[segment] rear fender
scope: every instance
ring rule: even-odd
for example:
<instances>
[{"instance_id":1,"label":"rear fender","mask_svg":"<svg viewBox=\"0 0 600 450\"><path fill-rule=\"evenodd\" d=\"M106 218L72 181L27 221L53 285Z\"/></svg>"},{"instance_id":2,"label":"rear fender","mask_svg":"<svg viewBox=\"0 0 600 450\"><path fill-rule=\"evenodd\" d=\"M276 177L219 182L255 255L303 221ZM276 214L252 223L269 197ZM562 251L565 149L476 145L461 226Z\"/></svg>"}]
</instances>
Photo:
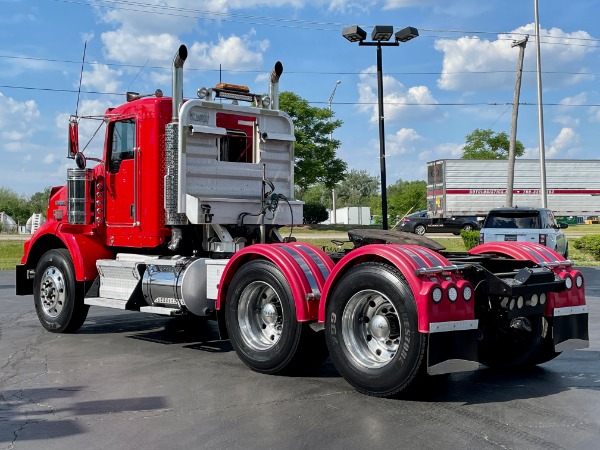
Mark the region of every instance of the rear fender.
<instances>
[{"instance_id":1,"label":"rear fender","mask_svg":"<svg viewBox=\"0 0 600 450\"><path fill-rule=\"evenodd\" d=\"M397 268L405 278L415 298L419 322L419 332L429 333L431 323L474 320L475 316L473 300L465 301L462 293L466 287L473 288L468 281L464 280L459 271L460 267L451 264L446 258L432 250L416 245L372 244L353 250L338 262L328 278L324 288L319 309L319 322L325 322L327 301L336 286L351 268L358 264L371 261L383 262ZM435 303L432 299L432 292L437 287L441 288L443 295L440 303ZM456 287L458 291L458 297L453 303L448 296L448 290L452 287Z\"/></svg>"},{"instance_id":2,"label":"rear fender","mask_svg":"<svg viewBox=\"0 0 600 450\"><path fill-rule=\"evenodd\" d=\"M228 288L236 272L243 264L256 259L265 259L270 261L278 267L288 281L295 303L297 320L301 322L317 320L319 300L325 283L334 264L330 257L320 249L310 244L295 242L283 244L256 244L245 248L235 254L226 266L220 281L216 307L218 311L224 308Z\"/></svg>"}]
</instances>

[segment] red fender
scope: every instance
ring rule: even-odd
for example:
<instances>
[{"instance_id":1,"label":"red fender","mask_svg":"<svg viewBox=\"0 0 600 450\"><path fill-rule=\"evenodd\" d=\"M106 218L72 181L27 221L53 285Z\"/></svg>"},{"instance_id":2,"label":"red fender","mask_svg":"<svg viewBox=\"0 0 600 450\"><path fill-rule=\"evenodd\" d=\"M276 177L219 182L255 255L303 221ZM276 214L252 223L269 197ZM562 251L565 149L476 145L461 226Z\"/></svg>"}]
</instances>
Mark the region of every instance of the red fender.
<instances>
[{"instance_id":1,"label":"red fender","mask_svg":"<svg viewBox=\"0 0 600 450\"><path fill-rule=\"evenodd\" d=\"M548 294L545 312L545 316L553 316L555 308L575 306L581 306L586 304L585 297L584 284L578 289L575 282L578 276L583 277L581 272L571 267L571 263L564 258L561 254L541 244L520 242L497 242L479 245L469 251L470 254L492 253L514 258L529 260L537 264L541 264L548 263L557 276L562 279L570 278L572 283L572 287L562 292Z\"/></svg>"},{"instance_id":2,"label":"red fender","mask_svg":"<svg viewBox=\"0 0 600 450\"><path fill-rule=\"evenodd\" d=\"M470 283L462 278L456 267L442 255L424 247L413 245L372 244L354 250L345 256L335 267L327 280L323 292L319 310L319 322L325 322L327 300L337 284L351 268L358 264L369 261L375 261L384 262L394 266L403 274L415 298L419 320L419 331L428 333L430 323L465 320L473 320L475 316L473 301L465 301L462 294L464 289L468 286L472 289ZM442 288L443 298L438 304L432 300L432 291L437 287ZM449 299L447 293L449 288L455 286L458 290L458 299L452 303ZM440 268L438 272L424 273L416 273L421 269L433 269Z\"/></svg>"},{"instance_id":3,"label":"red fender","mask_svg":"<svg viewBox=\"0 0 600 450\"><path fill-rule=\"evenodd\" d=\"M334 265L332 261L323 251L312 245L303 243L288 243L286 244L257 244L249 246L236 253L226 266L220 281L216 307L218 311L224 306L229 285L235 273L241 266L249 261L260 258L269 260L279 268L289 283L295 303L297 320L303 322L317 319L318 311L318 303L325 281Z\"/></svg>"},{"instance_id":4,"label":"red fender","mask_svg":"<svg viewBox=\"0 0 600 450\"><path fill-rule=\"evenodd\" d=\"M50 221L45 223L40 227L32 238L25 243L25 251L21 263L26 264L34 250L39 257L48 250L62 246L50 244L44 241L50 236L58 238L68 250L72 259L75 271L75 276L77 281L93 281L98 275L96 264L97 259L114 259L114 254L103 244L103 240L99 235L90 233L83 234L71 232L71 229L77 229L54 221Z\"/></svg>"}]
</instances>

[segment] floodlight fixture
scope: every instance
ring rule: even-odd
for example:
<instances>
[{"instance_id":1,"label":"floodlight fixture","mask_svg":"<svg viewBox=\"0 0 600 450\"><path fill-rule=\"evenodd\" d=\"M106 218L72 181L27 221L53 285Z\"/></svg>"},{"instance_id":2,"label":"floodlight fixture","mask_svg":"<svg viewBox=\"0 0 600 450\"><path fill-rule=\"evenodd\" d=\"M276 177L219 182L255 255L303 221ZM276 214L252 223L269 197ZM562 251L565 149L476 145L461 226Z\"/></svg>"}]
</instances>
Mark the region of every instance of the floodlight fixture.
<instances>
[{"instance_id":1,"label":"floodlight fixture","mask_svg":"<svg viewBox=\"0 0 600 450\"><path fill-rule=\"evenodd\" d=\"M394 32L393 30L393 26L388 26L376 25L373 29L371 39L378 42L383 41L389 41Z\"/></svg>"},{"instance_id":2,"label":"floodlight fixture","mask_svg":"<svg viewBox=\"0 0 600 450\"><path fill-rule=\"evenodd\" d=\"M406 42L411 40L419 36L419 33L417 29L413 27L407 27L395 33L395 38L397 42Z\"/></svg>"},{"instance_id":3,"label":"floodlight fixture","mask_svg":"<svg viewBox=\"0 0 600 450\"><path fill-rule=\"evenodd\" d=\"M342 34L344 38L351 42L360 42L367 38L366 37L367 33L363 29L356 25L347 27L342 30Z\"/></svg>"}]
</instances>

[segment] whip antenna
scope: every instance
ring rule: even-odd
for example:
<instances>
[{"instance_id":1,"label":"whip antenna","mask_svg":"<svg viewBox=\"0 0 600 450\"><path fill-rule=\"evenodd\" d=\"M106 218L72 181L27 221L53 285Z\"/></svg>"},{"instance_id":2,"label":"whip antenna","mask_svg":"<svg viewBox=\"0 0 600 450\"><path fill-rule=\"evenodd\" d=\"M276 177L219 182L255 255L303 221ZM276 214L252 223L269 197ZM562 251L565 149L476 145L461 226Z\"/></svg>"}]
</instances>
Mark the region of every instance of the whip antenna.
<instances>
[{"instance_id":1,"label":"whip antenna","mask_svg":"<svg viewBox=\"0 0 600 450\"><path fill-rule=\"evenodd\" d=\"M78 108L80 97L81 87L82 83L82 79L86 53L87 41L85 41L84 44L84 48L82 61L79 84L77 100L76 108L76 112L75 116L77 116L78 112Z\"/></svg>"}]
</instances>

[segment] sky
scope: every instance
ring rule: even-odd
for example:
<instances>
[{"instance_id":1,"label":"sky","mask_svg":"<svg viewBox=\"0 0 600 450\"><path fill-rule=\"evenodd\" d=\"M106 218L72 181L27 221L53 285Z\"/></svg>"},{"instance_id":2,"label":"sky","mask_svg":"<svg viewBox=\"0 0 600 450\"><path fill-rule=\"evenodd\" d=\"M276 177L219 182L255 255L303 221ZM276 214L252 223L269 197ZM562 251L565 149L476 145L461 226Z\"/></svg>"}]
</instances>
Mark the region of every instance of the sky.
<instances>
[{"instance_id":1,"label":"sky","mask_svg":"<svg viewBox=\"0 0 600 450\"><path fill-rule=\"evenodd\" d=\"M268 76L277 60L284 64L279 91L292 91L317 107L326 107L336 85L330 108L343 123L333 134L342 143L338 153L350 169L365 170L377 177L380 172L377 109L376 48L349 43L340 33L345 26L360 25L370 38L373 25L392 25L396 31L411 25L419 30L419 37L396 47L383 48L383 85L387 184L402 180L424 180L427 160L461 157L466 135L478 128L510 133L519 48L512 43L529 35L525 53L517 138L525 145L527 158L539 158L539 141L534 0L329 0L0 0L0 186L28 196L49 186L65 185L66 169L75 163L65 157L69 114L95 115L124 102L126 90L150 94L158 88L171 95L171 64L178 46L185 43L190 53L184 67L184 97L193 98L198 88L222 82L247 85L255 93L268 92ZM545 158L598 159L600 113L599 60L598 0L541 0L539 5ZM85 150L88 157L100 157L104 135L101 129ZM81 126L82 147L97 130L97 121Z\"/></svg>"}]
</instances>

